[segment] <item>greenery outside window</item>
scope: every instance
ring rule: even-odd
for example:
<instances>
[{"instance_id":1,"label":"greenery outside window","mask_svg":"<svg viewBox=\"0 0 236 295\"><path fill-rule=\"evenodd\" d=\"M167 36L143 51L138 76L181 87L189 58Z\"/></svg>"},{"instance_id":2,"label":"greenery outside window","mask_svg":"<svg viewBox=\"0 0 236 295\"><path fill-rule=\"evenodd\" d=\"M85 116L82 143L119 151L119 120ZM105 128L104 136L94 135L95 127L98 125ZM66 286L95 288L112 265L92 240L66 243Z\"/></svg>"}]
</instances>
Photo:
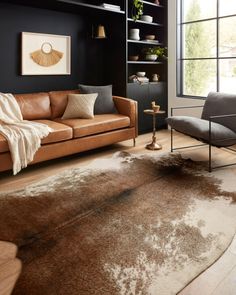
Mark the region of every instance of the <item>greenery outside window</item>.
<instances>
[{"instance_id":1,"label":"greenery outside window","mask_svg":"<svg viewBox=\"0 0 236 295\"><path fill-rule=\"evenodd\" d=\"M206 97L210 91L218 91L232 93L236 93L236 4L236 0L178 0L178 5L177 58L177 96L202 97Z\"/></svg>"}]
</instances>

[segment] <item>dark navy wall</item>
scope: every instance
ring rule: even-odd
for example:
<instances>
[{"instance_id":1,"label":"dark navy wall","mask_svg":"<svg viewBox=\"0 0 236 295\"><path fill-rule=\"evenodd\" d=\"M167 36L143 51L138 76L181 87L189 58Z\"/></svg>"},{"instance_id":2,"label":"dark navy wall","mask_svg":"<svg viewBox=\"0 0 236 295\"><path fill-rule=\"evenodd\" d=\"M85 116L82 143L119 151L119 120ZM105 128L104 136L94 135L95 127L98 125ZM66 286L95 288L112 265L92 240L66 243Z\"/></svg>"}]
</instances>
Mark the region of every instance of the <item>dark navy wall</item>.
<instances>
[{"instance_id":1,"label":"dark navy wall","mask_svg":"<svg viewBox=\"0 0 236 295\"><path fill-rule=\"evenodd\" d=\"M0 3L0 92L6 92L19 93L43 91L69 89L75 89L78 83L98 84L104 84L104 80L102 67L104 50L104 43L91 39L91 25L94 20L88 16L76 13L68 13L51 10L30 7L4 3ZM50 34L71 35L71 48L72 52L71 61L71 75L56 76L21 76L21 32L49 33Z\"/></svg>"}]
</instances>

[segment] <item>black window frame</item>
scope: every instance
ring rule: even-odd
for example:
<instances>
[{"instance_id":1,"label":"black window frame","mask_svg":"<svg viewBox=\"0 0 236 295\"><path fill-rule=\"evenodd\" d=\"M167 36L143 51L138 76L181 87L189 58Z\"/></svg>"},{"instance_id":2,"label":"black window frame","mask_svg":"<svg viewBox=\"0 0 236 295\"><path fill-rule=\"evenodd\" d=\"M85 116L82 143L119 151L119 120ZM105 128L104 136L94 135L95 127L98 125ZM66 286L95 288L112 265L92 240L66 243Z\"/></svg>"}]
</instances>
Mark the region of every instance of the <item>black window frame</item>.
<instances>
[{"instance_id":1,"label":"black window frame","mask_svg":"<svg viewBox=\"0 0 236 295\"><path fill-rule=\"evenodd\" d=\"M183 62L186 60L216 60L216 91L219 92L220 90L220 68L219 66L220 60L229 59L235 59L236 61L236 57L219 57L219 42L220 26L219 24L221 19L229 18L232 17L236 17L235 13L233 14L222 16L219 15L219 9L220 0L216 0L216 17L200 19L198 20L183 22L184 15L183 4L183 0L177 0L177 35L176 33L177 38L176 42L177 46L176 51L176 93L177 97L199 99L206 99L206 97L193 95L185 95L183 92L184 87L183 83L183 77L184 73L183 68ZM214 19L216 22L216 57L198 58L183 58L183 29L184 25L196 23L201 22L209 21Z\"/></svg>"}]
</instances>

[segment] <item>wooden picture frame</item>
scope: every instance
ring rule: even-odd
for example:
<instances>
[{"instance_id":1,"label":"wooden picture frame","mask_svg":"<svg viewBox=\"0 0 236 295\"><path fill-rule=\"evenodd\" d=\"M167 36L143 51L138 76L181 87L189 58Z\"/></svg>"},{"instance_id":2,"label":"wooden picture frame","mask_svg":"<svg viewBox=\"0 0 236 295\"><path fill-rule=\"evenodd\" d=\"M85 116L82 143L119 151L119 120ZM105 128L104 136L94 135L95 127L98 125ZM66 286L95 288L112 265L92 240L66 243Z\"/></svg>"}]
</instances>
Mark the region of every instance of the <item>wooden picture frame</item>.
<instances>
[{"instance_id":1,"label":"wooden picture frame","mask_svg":"<svg viewBox=\"0 0 236 295\"><path fill-rule=\"evenodd\" d=\"M71 75L71 37L69 36L48 34L27 32L21 32L21 47L21 75Z\"/></svg>"}]
</instances>

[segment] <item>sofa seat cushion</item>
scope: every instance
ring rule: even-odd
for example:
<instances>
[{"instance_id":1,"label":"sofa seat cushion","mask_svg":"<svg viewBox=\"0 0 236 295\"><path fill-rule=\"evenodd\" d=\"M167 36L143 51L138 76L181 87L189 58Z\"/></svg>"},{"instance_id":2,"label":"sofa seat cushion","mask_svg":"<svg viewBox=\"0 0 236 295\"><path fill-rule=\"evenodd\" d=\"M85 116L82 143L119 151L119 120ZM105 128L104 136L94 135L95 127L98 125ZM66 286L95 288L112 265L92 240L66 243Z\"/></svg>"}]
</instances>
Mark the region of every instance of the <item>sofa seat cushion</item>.
<instances>
[{"instance_id":1,"label":"sofa seat cushion","mask_svg":"<svg viewBox=\"0 0 236 295\"><path fill-rule=\"evenodd\" d=\"M119 129L123 128L130 127L130 117L119 114L99 114L101 115L97 115L92 119L64 119L64 120L60 118L55 119L56 121L67 125L73 128L73 133L74 138L82 137L101 133Z\"/></svg>"},{"instance_id":2,"label":"sofa seat cushion","mask_svg":"<svg viewBox=\"0 0 236 295\"><path fill-rule=\"evenodd\" d=\"M7 152L9 151L9 149L7 141L5 137L1 134L0 135L0 153Z\"/></svg>"},{"instance_id":3,"label":"sofa seat cushion","mask_svg":"<svg viewBox=\"0 0 236 295\"><path fill-rule=\"evenodd\" d=\"M52 131L54 132L50 132L48 136L42 139L41 143L44 144L46 144L58 142L68 140L73 138L73 132L72 128L66 125L56 122L49 120L33 120L36 122L42 123L47 125L54 130Z\"/></svg>"},{"instance_id":4,"label":"sofa seat cushion","mask_svg":"<svg viewBox=\"0 0 236 295\"><path fill-rule=\"evenodd\" d=\"M63 141L65 140L72 139L73 135L73 131L72 128L66 125L49 120L34 120L34 122L37 122L42 123L47 125L53 129L53 132L49 133L50 134L46 137L42 139L41 144L46 144ZM9 151L9 147L6 138L2 135L0 133L0 153L7 152Z\"/></svg>"},{"instance_id":5,"label":"sofa seat cushion","mask_svg":"<svg viewBox=\"0 0 236 295\"><path fill-rule=\"evenodd\" d=\"M209 142L209 121L193 117L183 116L175 116L167 118L167 123L175 130L195 138L205 142ZM236 134L230 129L224 126L214 122L211 122L211 139L212 145L219 146L217 147L230 146L236 144Z\"/></svg>"}]
</instances>

